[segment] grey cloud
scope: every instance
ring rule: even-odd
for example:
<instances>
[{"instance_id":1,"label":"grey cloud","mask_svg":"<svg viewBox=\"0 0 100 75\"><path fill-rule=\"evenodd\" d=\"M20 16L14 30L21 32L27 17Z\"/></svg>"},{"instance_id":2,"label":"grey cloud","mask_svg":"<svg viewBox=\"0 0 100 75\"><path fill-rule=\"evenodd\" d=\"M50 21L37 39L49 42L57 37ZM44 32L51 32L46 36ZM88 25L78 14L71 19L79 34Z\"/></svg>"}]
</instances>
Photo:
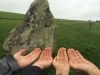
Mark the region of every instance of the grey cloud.
<instances>
[{"instance_id":1,"label":"grey cloud","mask_svg":"<svg viewBox=\"0 0 100 75\"><path fill-rule=\"evenodd\" d=\"M100 15L99 17L100 13L99 15L100 11L100 0L67 0L66 2L62 4L61 2L60 5L56 4L59 6L56 6L56 8L53 9L52 7L53 10L52 10L55 15L53 16L58 17L59 15L59 18L72 19L88 20L90 20L88 19L93 20L100 19ZM63 7L59 10L57 7L61 7L60 6ZM54 10L56 11L58 12L54 12Z\"/></svg>"},{"instance_id":2,"label":"grey cloud","mask_svg":"<svg viewBox=\"0 0 100 75\"><path fill-rule=\"evenodd\" d=\"M71 19L82 20L87 20L92 19L90 20L95 20L99 19L100 21L100 13L99 15L100 11L100 0L48 0L50 7L51 10L55 18ZM30 5L34 0L0 0L0 10L14 12L20 13L24 13L25 14L28 9Z\"/></svg>"}]
</instances>

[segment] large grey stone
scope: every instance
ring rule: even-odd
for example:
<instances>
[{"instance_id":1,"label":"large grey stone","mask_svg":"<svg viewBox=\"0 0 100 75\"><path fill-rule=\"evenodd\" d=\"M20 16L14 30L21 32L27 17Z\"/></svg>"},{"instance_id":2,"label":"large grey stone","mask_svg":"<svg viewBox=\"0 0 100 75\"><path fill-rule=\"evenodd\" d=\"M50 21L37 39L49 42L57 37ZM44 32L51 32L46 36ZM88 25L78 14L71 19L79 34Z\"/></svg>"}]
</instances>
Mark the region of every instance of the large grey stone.
<instances>
[{"instance_id":1,"label":"large grey stone","mask_svg":"<svg viewBox=\"0 0 100 75\"><path fill-rule=\"evenodd\" d=\"M22 22L11 31L6 39L5 39L3 47L7 54L14 54L19 51L19 50L24 48L25 49L29 52L34 49L34 48L39 47L43 50L46 47L51 47L53 50L54 48L57 36L57 25L55 25L53 21L54 21L54 18L49 8L49 2L48 4L47 0L35 0L31 5L24 18Z\"/></svg>"}]
</instances>

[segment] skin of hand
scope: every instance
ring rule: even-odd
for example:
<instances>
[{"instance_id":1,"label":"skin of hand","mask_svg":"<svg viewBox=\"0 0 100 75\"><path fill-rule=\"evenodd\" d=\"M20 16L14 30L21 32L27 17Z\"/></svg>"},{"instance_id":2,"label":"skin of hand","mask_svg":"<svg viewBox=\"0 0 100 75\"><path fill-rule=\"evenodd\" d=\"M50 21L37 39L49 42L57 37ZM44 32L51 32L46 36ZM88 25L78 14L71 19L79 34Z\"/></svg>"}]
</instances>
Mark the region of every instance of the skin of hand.
<instances>
[{"instance_id":1,"label":"skin of hand","mask_svg":"<svg viewBox=\"0 0 100 75\"><path fill-rule=\"evenodd\" d=\"M41 52L40 48L35 48L32 52L25 56L22 56L22 54L23 54L27 51L24 49L19 51L18 53L14 54L14 56L13 56L17 61L21 69L22 68L23 68L29 65L34 61L37 59Z\"/></svg>"},{"instance_id":2,"label":"skin of hand","mask_svg":"<svg viewBox=\"0 0 100 75\"><path fill-rule=\"evenodd\" d=\"M98 72L100 70L92 63L84 58L79 52L80 51L75 50L71 48L70 50L69 48L67 54L68 52L69 62L70 67L72 67L75 71L83 74L92 75L99 75L94 72L97 72L100 74L100 72Z\"/></svg>"},{"instance_id":3,"label":"skin of hand","mask_svg":"<svg viewBox=\"0 0 100 75\"><path fill-rule=\"evenodd\" d=\"M54 58L53 63L52 63L56 70L56 75L69 75L69 72L70 68L68 63L68 59L66 51L66 48L59 48L58 52L56 57Z\"/></svg>"},{"instance_id":4,"label":"skin of hand","mask_svg":"<svg viewBox=\"0 0 100 75\"><path fill-rule=\"evenodd\" d=\"M37 61L31 66L37 66L41 68L41 69L45 69L49 68L49 67L52 63L53 59L52 58L52 52L50 48L48 47L49 48L44 48L46 49L42 52L40 57L38 61Z\"/></svg>"}]
</instances>

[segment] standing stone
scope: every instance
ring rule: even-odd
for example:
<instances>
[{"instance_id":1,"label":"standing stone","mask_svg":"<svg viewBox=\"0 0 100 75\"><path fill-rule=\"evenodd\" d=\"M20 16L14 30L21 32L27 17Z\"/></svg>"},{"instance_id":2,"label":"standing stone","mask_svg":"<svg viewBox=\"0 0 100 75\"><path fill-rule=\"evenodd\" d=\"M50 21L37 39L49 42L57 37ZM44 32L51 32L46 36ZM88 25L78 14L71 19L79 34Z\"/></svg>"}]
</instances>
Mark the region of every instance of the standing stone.
<instances>
[{"instance_id":1,"label":"standing stone","mask_svg":"<svg viewBox=\"0 0 100 75\"><path fill-rule=\"evenodd\" d=\"M11 31L6 39L5 39L3 47L6 52L6 54L14 54L19 51L19 50L24 48L25 49L29 52L33 50L34 48L38 47L42 49L42 50L46 47L51 47L53 50L55 45L57 34L57 25L55 25L53 21L54 21L54 18L49 8L49 2L48 4L47 0L35 0L31 5L24 18L22 22Z\"/></svg>"},{"instance_id":2,"label":"standing stone","mask_svg":"<svg viewBox=\"0 0 100 75\"><path fill-rule=\"evenodd\" d=\"M89 23L89 29L91 29L91 28L93 24L94 23L90 20L88 21Z\"/></svg>"}]
</instances>

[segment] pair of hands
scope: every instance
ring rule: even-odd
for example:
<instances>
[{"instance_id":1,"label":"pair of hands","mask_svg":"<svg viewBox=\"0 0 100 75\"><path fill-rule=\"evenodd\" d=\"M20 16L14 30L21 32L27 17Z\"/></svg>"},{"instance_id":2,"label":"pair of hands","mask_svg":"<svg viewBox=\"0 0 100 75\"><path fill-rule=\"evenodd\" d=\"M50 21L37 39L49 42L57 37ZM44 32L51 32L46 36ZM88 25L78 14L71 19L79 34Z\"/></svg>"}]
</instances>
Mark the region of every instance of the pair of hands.
<instances>
[{"instance_id":1,"label":"pair of hands","mask_svg":"<svg viewBox=\"0 0 100 75\"><path fill-rule=\"evenodd\" d=\"M15 54L14 57L17 61L20 67L23 68L29 65L39 57L39 55L40 55L40 57L39 60L34 63L33 66L37 66L41 68L41 69L45 69L48 68L52 63L53 65L54 66L56 70L56 74L62 73L62 75L68 75L70 70L70 66L71 67L76 71L82 73L88 74L93 70L98 70L98 68L92 63L87 60L76 50L72 49L68 49L67 53L66 50L66 48L60 48L58 51L57 55L54 59L54 61L52 57L52 52L50 48L48 47L49 48L44 48L46 49L41 53L42 52L41 51L40 48L37 48L27 55L26 56L22 56L23 53L25 53L25 50L22 50ZM40 54L40 52L41 54L41 55Z\"/></svg>"},{"instance_id":2,"label":"pair of hands","mask_svg":"<svg viewBox=\"0 0 100 75\"><path fill-rule=\"evenodd\" d=\"M67 64L62 67L66 66L68 69L66 70L67 71L67 75L69 73L69 69L70 69L69 66L74 69L75 71L82 74L85 74L85 75L99 75L100 73L99 69L94 64L84 58L80 53L79 51L73 49L72 47L71 49L68 49L67 54L66 55L68 56L66 58L67 58ZM66 75L65 73L63 75L65 74ZM70 65L68 66L68 65ZM63 73L63 72L62 72ZM97 72L97 73L96 72Z\"/></svg>"},{"instance_id":3,"label":"pair of hands","mask_svg":"<svg viewBox=\"0 0 100 75\"><path fill-rule=\"evenodd\" d=\"M21 56L26 52L25 49L21 50L17 53L14 55L14 57L17 61L21 69L22 68L23 68L29 65L33 62L40 56L40 57L39 60L34 63L33 66L37 66L41 68L41 69L45 69L49 67L51 64L53 59L52 58L52 53L50 48L48 47L49 48L45 48L45 50L41 53L41 52L41 51L40 48L35 48L32 52L25 56ZM42 54L40 55L40 53Z\"/></svg>"},{"instance_id":4,"label":"pair of hands","mask_svg":"<svg viewBox=\"0 0 100 75\"><path fill-rule=\"evenodd\" d=\"M37 59L41 52L40 48L35 48L32 52L25 56L22 55L25 54L26 50L24 49L19 51L18 53L14 54L14 56L13 56L17 61L21 69L22 68L23 68L29 65L34 61Z\"/></svg>"}]
</instances>

